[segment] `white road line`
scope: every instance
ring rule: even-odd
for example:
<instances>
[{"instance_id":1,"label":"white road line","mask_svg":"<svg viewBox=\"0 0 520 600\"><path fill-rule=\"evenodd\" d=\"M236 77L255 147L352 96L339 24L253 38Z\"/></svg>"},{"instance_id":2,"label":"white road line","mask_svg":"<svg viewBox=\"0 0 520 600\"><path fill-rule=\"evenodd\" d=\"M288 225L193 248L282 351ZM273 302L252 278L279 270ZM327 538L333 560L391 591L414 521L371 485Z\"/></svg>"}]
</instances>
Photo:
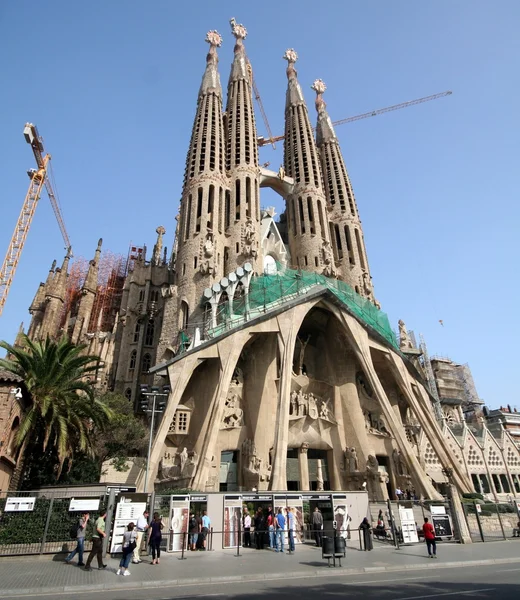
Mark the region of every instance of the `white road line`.
<instances>
[{"instance_id":1,"label":"white road line","mask_svg":"<svg viewBox=\"0 0 520 600\"><path fill-rule=\"evenodd\" d=\"M473 594L490 591L494 591L496 588L488 588L484 589L472 590L451 592L440 594L423 595L419 596L398 598L394 600L417 600L427 598L435 598L443 596L450 596L464 594Z\"/></svg>"},{"instance_id":2,"label":"white road line","mask_svg":"<svg viewBox=\"0 0 520 600\"><path fill-rule=\"evenodd\" d=\"M505 572L520 571L520 569L518 568L515 568L511 569L504 569L496 571L497 572Z\"/></svg>"}]
</instances>

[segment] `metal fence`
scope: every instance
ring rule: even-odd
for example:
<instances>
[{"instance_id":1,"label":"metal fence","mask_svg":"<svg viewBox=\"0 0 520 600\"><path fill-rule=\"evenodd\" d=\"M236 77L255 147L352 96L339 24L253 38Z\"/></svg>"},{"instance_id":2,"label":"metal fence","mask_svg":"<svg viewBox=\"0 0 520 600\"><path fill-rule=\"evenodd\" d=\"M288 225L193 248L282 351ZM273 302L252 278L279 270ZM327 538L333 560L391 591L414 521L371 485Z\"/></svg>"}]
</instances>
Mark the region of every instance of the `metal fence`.
<instances>
[{"instance_id":1,"label":"metal fence","mask_svg":"<svg viewBox=\"0 0 520 600\"><path fill-rule=\"evenodd\" d=\"M513 529L517 529L517 524L520 518L513 504L501 503L499 504L474 501L475 502L464 502L462 506L472 541L477 542L495 541L504 540L513 537Z\"/></svg>"},{"instance_id":2,"label":"metal fence","mask_svg":"<svg viewBox=\"0 0 520 600\"><path fill-rule=\"evenodd\" d=\"M73 549L76 545L76 540L70 538L70 529L78 521L80 511L70 512L71 500L70 493L66 494L58 492L26 491L28 492L0 492L0 556L8 556L65 552ZM85 491L80 494L83 499L99 499L99 510L106 507L107 495ZM85 550L90 549L94 523L99 513L92 511L86 534ZM17 510L27 504L31 505L31 510Z\"/></svg>"}]
</instances>

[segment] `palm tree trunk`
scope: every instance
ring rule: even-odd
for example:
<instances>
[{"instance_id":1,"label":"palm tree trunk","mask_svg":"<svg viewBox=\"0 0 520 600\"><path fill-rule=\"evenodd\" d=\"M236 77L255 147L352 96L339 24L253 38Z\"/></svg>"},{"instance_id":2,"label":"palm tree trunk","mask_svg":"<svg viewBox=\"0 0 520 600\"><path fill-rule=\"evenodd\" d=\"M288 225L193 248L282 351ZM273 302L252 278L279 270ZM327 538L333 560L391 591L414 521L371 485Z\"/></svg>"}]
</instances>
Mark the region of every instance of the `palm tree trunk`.
<instances>
[{"instance_id":1,"label":"palm tree trunk","mask_svg":"<svg viewBox=\"0 0 520 600\"><path fill-rule=\"evenodd\" d=\"M28 438L27 436L19 450L18 454L15 468L12 476L10 480L8 490L11 491L16 491L20 488L20 483L25 467L26 460L25 457L25 452L27 448L28 444Z\"/></svg>"}]
</instances>

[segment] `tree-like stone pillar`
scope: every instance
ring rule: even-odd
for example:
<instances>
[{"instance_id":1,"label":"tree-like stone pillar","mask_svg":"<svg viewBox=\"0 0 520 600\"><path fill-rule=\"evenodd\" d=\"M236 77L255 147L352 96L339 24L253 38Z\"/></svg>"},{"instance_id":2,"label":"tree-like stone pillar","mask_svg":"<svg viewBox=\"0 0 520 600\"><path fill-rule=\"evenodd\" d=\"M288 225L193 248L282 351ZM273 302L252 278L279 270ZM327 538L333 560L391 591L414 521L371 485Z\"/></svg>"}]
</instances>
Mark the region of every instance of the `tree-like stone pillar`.
<instances>
[{"instance_id":1,"label":"tree-like stone pillar","mask_svg":"<svg viewBox=\"0 0 520 600\"><path fill-rule=\"evenodd\" d=\"M308 443L303 443L299 450L299 457L298 455L299 463L300 489L303 491L309 491L310 489L309 473L307 453L309 445Z\"/></svg>"}]
</instances>

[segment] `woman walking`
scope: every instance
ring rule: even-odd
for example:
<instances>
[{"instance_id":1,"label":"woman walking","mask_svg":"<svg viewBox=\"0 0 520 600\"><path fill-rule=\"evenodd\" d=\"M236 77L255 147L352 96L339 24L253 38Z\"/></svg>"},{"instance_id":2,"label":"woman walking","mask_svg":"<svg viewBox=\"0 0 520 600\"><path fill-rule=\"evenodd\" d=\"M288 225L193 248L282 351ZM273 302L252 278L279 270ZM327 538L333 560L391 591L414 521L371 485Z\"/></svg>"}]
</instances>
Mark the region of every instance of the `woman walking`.
<instances>
[{"instance_id":1,"label":"woman walking","mask_svg":"<svg viewBox=\"0 0 520 600\"><path fill-rule=\"evenodd\" d=\"M123 541L122 545L123 555L121 559L117 573L117 575L127 576L131 574L128 568L134 550L137 544L137 533L135 530L135 524L131 521L127 527L127 531L123 535Z\"/></svg>"},{"instance_id":2,"label":"woman walking","mask_svg":"<svg viewBox=\"0 0 520 600\"><path fill-rule=\"evenodd\" d=\"M363 536L364 546L364 551L372 551L373 547L371 535L371 526L366 516L359 527Z\"/></svg>"},{"instance_id":3,"label":"woman walking","mask_svg":"<svg viewBox=\"0 0 520 600\"><path fill-rule=\"evenodd\" d=\"M158 512L154 512L153 519L149 529L150 531L149 544L152 550L152 565L160 564L160 549L162 538L162 533L163 525L161 517Z\"/></svg>"}]
</instances>

